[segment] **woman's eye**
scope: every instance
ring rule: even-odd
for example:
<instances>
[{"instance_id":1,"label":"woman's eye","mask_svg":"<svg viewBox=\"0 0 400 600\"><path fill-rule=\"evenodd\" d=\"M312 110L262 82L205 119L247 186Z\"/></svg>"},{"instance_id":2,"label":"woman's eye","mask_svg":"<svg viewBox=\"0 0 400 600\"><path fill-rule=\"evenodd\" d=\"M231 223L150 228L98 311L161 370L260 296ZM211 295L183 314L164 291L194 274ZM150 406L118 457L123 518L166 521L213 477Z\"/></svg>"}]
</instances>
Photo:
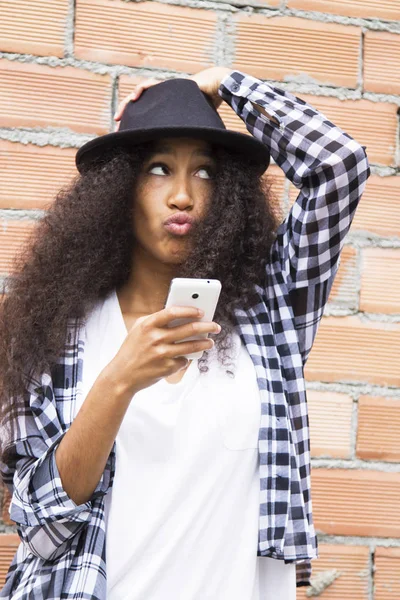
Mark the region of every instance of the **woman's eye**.
<instances>
[{"instance_id":1,"label":"woman's eye","mask_svg":"<svg viewBox=\"0 0 400 600\"><path fill-rule=\"evenodd\" d=\"M168 167L162 163L155 163L149 166L149 172L153 172L156 175L163 175L166 171L168 174L169 170ZM202 173L199 178L205 179L209 179L213 178L213 168L206 166L197 169L196 173ZM158 172L154 172L157 169L158 169Z\"/></svg>"},{"instance_id":2,"label":"woman's eye","mask_svg":"<svg viewBox=\"0 0 400 600\"><path fill-rule=\"evenodd\" d=\"M199 172L203 171L203 172L207 173L207 179L211 179L213 176L213 170L209 167L201 167L199 170ZM203 178L202 176L201 178Z\"/></svg>"},{"instance_id":3,"label":"woman's eye","mask_svg":"<svg viewBox=\"0 0 400 600\"><path fill-rule=\"evenodd\" d=\"M161 163L154 163L154 164L150 166L149 171L150 172L154 170L155 169L160 169L161 171L164 170L168 170L166 166L167 165L165 165ZM158 175L161 173L154 173Z\"/></svg>"}]
</instances>

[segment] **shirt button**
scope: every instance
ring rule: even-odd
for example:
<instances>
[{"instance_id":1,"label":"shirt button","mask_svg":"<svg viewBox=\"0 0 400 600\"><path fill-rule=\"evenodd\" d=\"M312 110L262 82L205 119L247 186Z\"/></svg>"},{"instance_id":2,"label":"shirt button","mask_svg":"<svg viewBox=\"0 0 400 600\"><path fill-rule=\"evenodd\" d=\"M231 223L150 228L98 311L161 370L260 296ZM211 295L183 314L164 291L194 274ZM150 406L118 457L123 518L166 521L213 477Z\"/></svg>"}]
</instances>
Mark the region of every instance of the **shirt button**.
<instances>
[{"instance_id":1,"label":"shirt button","mask_svg":"<svg viewBox=\"0 0 400 600\"><path fill-rule=\"evenodd\" d=\"M238 83L234 83L232 86L232 90L234 91L238 91L240 89L240 85Z\"/></svg>"}]
</instances>

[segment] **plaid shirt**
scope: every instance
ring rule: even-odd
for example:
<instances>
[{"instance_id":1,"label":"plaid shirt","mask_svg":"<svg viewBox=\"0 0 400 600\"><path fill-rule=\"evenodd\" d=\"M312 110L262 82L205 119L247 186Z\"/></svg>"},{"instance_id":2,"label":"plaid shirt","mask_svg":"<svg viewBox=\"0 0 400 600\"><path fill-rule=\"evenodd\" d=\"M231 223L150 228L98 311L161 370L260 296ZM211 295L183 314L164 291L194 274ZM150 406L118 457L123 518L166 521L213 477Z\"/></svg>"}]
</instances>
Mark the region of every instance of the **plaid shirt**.
<instances>
[{"instance_id":1,"label":"plaid shirt","mask_svg":"<svg viewBox=\"0 0 400 600\"><path fill-rule=\"evenodd\" d=\"M249 132L268 147L274 160L299 190L297 199L278 231L267 263L265 284L257 286L258 302L250 310L236 310L237 328L255 366L262 408L259 436L260 484L259 535L257 555L296 562L297 585L308 585L311 572L310 560L318 555L310 495L310 448L305 383L303 369L313 343L339 263L339 255L370 171L364 148L310 105L289 93L236 70L224 77L218 93L243 120ZM13 559L0 597L16 600L49 600L78 598L106 600L106 577L104 496L112 485L115 471L115 442L101 478L90 500L77 506L64 491L55 460L55 449L75 418L77 397L82 393L82 372L84 356L84 324L71 320L64 354L55 368L27 384L26 409L18 418L18 436L5 463L1 463L2 476L12 495L9 515L16 523L21 542ZM278 120L278 125L259 113L252 103L257 104Z\"/></svg>"}]
</instances>

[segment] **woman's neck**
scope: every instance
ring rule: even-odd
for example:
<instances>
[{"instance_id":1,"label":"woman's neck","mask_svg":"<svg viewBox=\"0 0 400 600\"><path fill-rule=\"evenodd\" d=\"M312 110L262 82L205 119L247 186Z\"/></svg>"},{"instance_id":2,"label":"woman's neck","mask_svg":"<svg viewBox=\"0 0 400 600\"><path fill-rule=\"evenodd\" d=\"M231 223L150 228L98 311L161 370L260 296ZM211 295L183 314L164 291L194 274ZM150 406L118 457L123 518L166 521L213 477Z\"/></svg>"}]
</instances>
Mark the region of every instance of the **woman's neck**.
<instances>
[{"instance_id":1,"label":"woman's neck","mask_svg":"<svg viewBox=\"0 0 400 600\"><path fill-rule=\"evenodd\" d=\"M162 263L142 254L138 254L135 258L128 281L117 290L121 309L124 314L134 314L138 317L157 312L163 309L167 298L170 283L176 272L176 266Z\"/></svg>"}]
</instances>

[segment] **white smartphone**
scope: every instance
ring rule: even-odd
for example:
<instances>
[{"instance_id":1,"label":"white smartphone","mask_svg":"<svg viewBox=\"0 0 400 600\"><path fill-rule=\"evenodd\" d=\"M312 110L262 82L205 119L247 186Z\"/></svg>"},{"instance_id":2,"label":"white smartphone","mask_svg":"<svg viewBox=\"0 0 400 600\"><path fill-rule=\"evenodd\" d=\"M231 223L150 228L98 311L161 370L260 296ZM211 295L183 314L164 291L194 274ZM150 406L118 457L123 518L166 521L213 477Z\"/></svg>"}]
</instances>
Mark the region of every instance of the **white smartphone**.
<instances>
[{"instance_id":1,"label":"white smartphone","mask_svg":"<svg viewBox=\"0 0 400 600\"><path fill-rule=\"evenodd\" d=\"M178 278L174 278L171 282L165 308L173 306L192 306L200 309L204 311L204 316L198 321L205 322L212 322L214 316L221 290L221 282L216 279ZM184 318L172 320L169 325L171 327L189 323L194 319ZM203 351L196 352L182 355L190 360L199 358L203 355ZM208 334L205 333L186 338L181 342L207 338Z\"/></svg>"}]
</instances>

